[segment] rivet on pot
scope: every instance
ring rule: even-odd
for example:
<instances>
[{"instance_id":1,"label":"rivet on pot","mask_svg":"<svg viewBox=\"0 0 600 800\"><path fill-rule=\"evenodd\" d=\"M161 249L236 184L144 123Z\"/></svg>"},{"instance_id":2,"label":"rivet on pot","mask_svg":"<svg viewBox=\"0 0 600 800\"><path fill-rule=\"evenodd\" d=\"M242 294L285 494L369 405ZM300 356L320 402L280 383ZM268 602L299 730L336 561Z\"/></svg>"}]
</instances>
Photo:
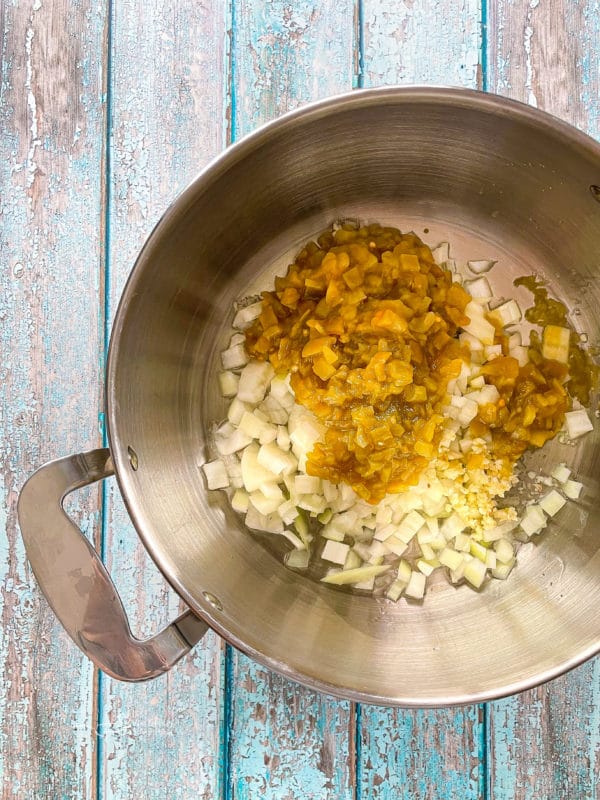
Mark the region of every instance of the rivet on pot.
<instances>
[{"instance_id":1,"label":"rivet on pot","mask_svg":"<svg viewBox=\"0 0 600 800\"><path fill-rule=\"evenodd\" d=\"M137 471L139 465L137 453L128 445L127 451L129 460L131 467L134 471Z\"/></svg>"},{"instance_id":2,"label":"rivet on pot","mask_svg":"<svg viewBox=\"0 0 600 800\"><path fill-rule=\"evenodd\" d=\"M215 595L208 591L204 591L203 596L207 601L211 605L217 610L222 611L223 607L219 599Z\"/></svg>"},{"instance_id":3,"label":"rivet on pot","mask_svg":"<svg viewBox=\"0 0 600 800\"><path fill-rule=\"evenodd\" d=\"M592 184L591 186L590 184L590 190L595 200L600 203L600 186Z\"/></svg>"}]
</instances>

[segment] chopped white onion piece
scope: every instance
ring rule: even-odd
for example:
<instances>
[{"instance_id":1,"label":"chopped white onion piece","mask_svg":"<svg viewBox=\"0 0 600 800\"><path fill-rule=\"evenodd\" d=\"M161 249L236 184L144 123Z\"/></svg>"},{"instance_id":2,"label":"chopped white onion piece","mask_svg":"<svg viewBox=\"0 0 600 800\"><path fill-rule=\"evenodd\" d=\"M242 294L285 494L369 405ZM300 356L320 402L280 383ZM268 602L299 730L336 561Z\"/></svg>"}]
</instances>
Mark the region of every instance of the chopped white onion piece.
<instances>
[{"instance_id":1,"label":"chopped white onion piece","mask_svg":"<svg viewBox=\"0 0 600 800\"><path fill-rule=\"evenodd\" d=\"M443 265L449 258L449 242L442 242L436 247L431 251L434 261L439 265Z\"/></svg>"},{"instance_id":2,"label":"chopped white onion piece","mask_svg":"<svg viewBox=\"0 0 600 800\"><path fill-rule=\"evenodd\" d=\"M233 320L233 328L244 329L249 326L251 322L258 318L262 312L262 301L258 301L258 302L248 305L238 310Z\"/></svg>"},{"instance_id":3,"label":"chopped white onion piece","mask_svg":"<svg viewBox=\"0 0 600 800\"><path fill-rule=\"evenodd\" d=\"M519 345L520 346L515 346L509 349L509 356L516 359L521 367L526 365L529 361L529 352L527 347Z\"/></svg>"},{"instance_id":4,"label":"chopped white onion piece","mask_svg":"<svg viewBox=\"0 0 600 800\"><path fill-rule=\"evenodd\" d=\"M259 446L254 443L247 446L243 452L241 461L242 477L245 489L250 493L259 489L262 483L277 482L277 475L258 463Z\"/></svg>"},{"instance_id":5,"label":"chopped white onion piece","mask_svg":"<svg viewBox=\"0 0 600 800\"><path fill-rule=\"evenodd\" d=\"M224 462L219 459L205 463L202 467L205 474L208 489L219 489L228 487L230 484L230 480Z\"/></svg>"},{"instance_id":6,"label":"chopped white onion piece","mask_svg":"<svg viewBox=\"0 0 600 800\"><path fill-rule=\"evenodd\" d=\"M358 581L352 584L354 588L370 592L372 592L374 588L375 578L376 577L372 576L364 580Z\"/></svg>"},{"instance_id":7,"label":"chopped white onion piece","mask_svg":"<svg viewBox=\"0 0 600 800\"><path fill-rule=\"evenodd\" d=\"M231 504L233 509L237 512L242 513L246 513L248 509L249 500L249 496L247 492L242 489L237 489L234 493L231 500Z\"/></svg>"},{"instance_id":8,"label":"chopped white onion piece","mask_svg":"<svg viewBox=\"0 0 600 800\"><path fill-rule=\"evenodd\" d=\"M350 549L349 545L331 540L327 540L325 544L321 556L324 560L341 565L344 565Z\"/></svg>"},{"instance_id":9,"label":"chopped white onion piece","mask_svg":"<svg viewBox=\"0 0 600 800\"><path fill-rule=\"evenodd\" d=\"M505 563L510 562L514 555L514 548L512 543L508 540L503 538L495 542L494 547L498 561Z\"/></svg>"},{"instance_id":10,"label":"chopped white onion piece","mask_svg":"<svg viewBox=\"0 0 600 800\"><path fill-rule=\"evenodd\" d=\"M398 556L402 556L407 550L409 545L400 539L395 536L392 536L385 540L385 545L388 551L393 554Z\"/></svg>"},{"instance_id":11,"label":"chopped white onion piece","mask_svg":"<svg viewBox=\"0 0 600 800\"><path fill-rule=\"evenodd\" d=\"M566 483L569 479L571 475L571 470L564 463L560 463L553 469L550 476L560 483Z\"/></svg>"},{"instance_id":12,"label":"chopped white onion piece","mask_svg":"<svg viewBox=\"0 0 600 800\"><path fill-rule=\"evenodd\" d=\"M424 518L416 510L412 510L402 521L395 532L395 537L408 544L424 523Z\"/></svg>"},{"instance_id":13,"label":"chopped white onion piece","mask_svg":"<svg viewBox=\"0 0 600 800\"><path fill-rule=\"evenodd\" d=\"M338 527L335 518L329 523L325 525L320 531L320 535L324 538L336 541L342 542L345 538L346 532Z\"/></svg>"},{"instance_id":14,"label":"chopped white onion piece","mask_svg":"<svg viewBox=\"0 0 600 800\"><path fill-rule=\"evenodd\" d=\"M342 585L353 584L364 581L377 576L389 570L391 565L383 564L385 565L370 565L348 570L345 570L329 574L322 578L322 582L329 583L336 585Z\"/></svg>"},{"instance_id":15,"label":"chopped white onion piece","mask_svg":"<svg viewBox=\"0 0 600 800\"><path fill-rule=\"evenodd\" d=\"M487 557L487 549L484 545L477 541L473 540L470 543L470 554L475 558L481 561L485 562Z\"/></svg>"},{"instance_id":16,"label":"chopped white onion piece","mask_svg":"<svg viewBox=\"0 0 600 800\"><path fill-rule=\"evenodd\" d=\"M457 570L464 561L464 555L449 547L445 547L438 555L438 560L442 565L447 567L451 570Z\"/></svg>"},{"instance_id":17,"label":"chopped white onion piece","mask_svg":"<svg viewBox=\"0 0 600 800\"><path fill-rule=\"evenodd\" d=\"M490 300L493 296L492 290L488 280L484 277L481 277L465 283L465 288L470 293L474 300L478 300L486 302Z\"/></svg>"},{"instance_id":18,"label":"chopped white onion piece","mask_svg":"<svg viewBox=\"0 0 600 800\"><path fill-rule=\"evenodd\" d=\"M240 401L257 404L263 400L267 389L274 375L274 370L272 366L269 362L262 362L253 360L248 363L241 372L237 396Z\"/></svg>"},{"instance_id":19,"label":"chopped white onion piece","mask_svg":"<svg viewBox=\"0 0 600 800\"><path fill-rule=\"evenodd\" d=\"M310 512L314 515L323 513L325 511L327 503L322 494L316 493L311 494L303 494L298 497L298 506Z\"/></svg>"},{"instance_id":20,"label":"chopped white onion piece","mask_svg":"<svg viewBox=\"0 0 600 800\"><path fill-rule=\"evenodd\" d=\"M570 329L555 325L546 325L543 331L542 338L542 354L544 358L561 362L567 364L569 356Z\"/></svg>"},{"instance_id":21,"label":"chopped white onion piece","mask_svg":"<svg viewBox=\"0 0 600 800\"><path fill-rule=\"evenodd\" d=\"M298 515L298 511L296 506L292 500L286 500L278 507L277 512L286 526L293 523Z\"/></svg>"},{"instance_id":22,"label":"chopped white onion piece","mask_svg":"<svg viewBox=\"0 0 600 800\"><path fill-rule=\"evenodd\" d=\"M386 593L386 597L394 602L398 600L404 591L407 585L404 581L396 580L388 587Z\"/></svg>"},{"instance_id":23,"label":"chopped white onion piece","mask_svg":"<svg viewBox=\"0 0 600 800\"><path fill-rule=\"evenodd\" d=\"M417 569L421 572L427 577L431 575L435 568L433 565L423 559L419 559L416 563Z\"/></svg>"},{"instance_id":24,"label":"chopped white onion piece","mask_svg":"<svg viewBox=\"0 0 600 800\"><path fill-rule=\"evenodd\" d=\"M471 334L464 331L459 334L459 340L461 344L467 344L471 350L472 356L475 351L482 351L484 346L480 340Z\"/></svg>"},{"instance_id":25,"label":"chopped white onion piece","mask_svg":"<svg viewBox=\"0 0 600 800\"><path fill-rule=\"evenodd\" d=\"M583 409L566 412L565 419L568 435L570 439L575 439L593 430L593 425L588 416L587 412Z\"/></svg>"},{"instance_id":26,"label":"chopped white onion piece","mask_svg":"<svg viewBox=\"0 0 600 800\"><path fill-rule=\"evenodd\" d=\"M222 396L225 397L232 397L236 395L239 382L239 376L230 371L224 371L219 373L219 384Z\"/></svg>"},{"instance_id":27,"label":"chopped white onion piece","mask_svg":"<svg viewBox=\"0 0 600 800\"><path fill-rule=\"evenodd\" d=\"M252 503L250 503L246 515L245 522L248 527L254 530L270 533L283 533L284 527L280 517L276 514L264 515L257 510Z\"/></svg>"},{"instance_id":28,"label":"chopped white onion piece","mask_svg":"<svg viewBox=\"0 0 600 800\"><path fill-rule=\"evenodd\" d=\"M478 274L486 272L490 270L497 262L494 260L485 259L487 260L477 260L467 261L467 265L473 273Z\"/></svg>"},{"instance_id":29,"label":"chopped white onion piece","mask_svg":"<svg viewBox=\"0 0 600 800\"><path fill-rule=\"evenodd\" d=\"M457 534L462 533L466 526L465 522L457 512L454 512L443 521L440 527L440 531L448 541L455 538Z\"/></svg>"},{"instance_id":30,"label":"chopped white onion piece","mask_svg":"<svg viewBox=\"0 0 600 800\"><path fill-rule=\"evenodd\" d=\"M492 574L494 578L501 580L505 580L511 572L515 562L514 558L510 562L506 563L497 563L496 567L492 570Z\"/></svg>"},{"instance_id":31,"label":"chopped white onion piece","mask_svg":"<svg viewBox=\"0 0 600 800\"><path fill-rule=\"evenodd\" d=\"M228 436L217 435L215 438L215 444L217 449L221 455L226 456L231 455L241 450L246 447L252 442L252 438L240 429L236 429Z\"/></svg>"},{"instance_id":32,"label":"chopped white onion piece","mask_svg":"<svg viewBox=\"0 0 600 800\"><path fill-rule=\"evenodd\" d=\"M259 408L267 417L270 422L277 425L286 425L289 416L287 410L270 394L268 394L260 405Z\"/></svg>"},{"instance_id":33,"label":"chopped white onion piece","mask_svg":"<svg viewBox=\"0 0 600 800\"><path fill-rule=\"evenodd\" d=\"M311 476L304 474L297 474L294 479L294 483L295 491L299 494L304 494L317 493L321 491L321 479L318 477Z\"/></svg>"},{"instance_id":34,"label":"chopped white onion piece","mask_svg":"<svg viewBox=\"0 0 600 800\"><path fill-rule=\"evenodd\" d=\"M554 516L566 504L566 500L559 492L553 489L539 500L539 505L544 511L544 512L550 516Z\"/></svg>"},{"instance_id":35,"label":"chopped white onion piece","mask_svg":"<svg viewBox=\"0 0 600 800\"><path fill-rule=\"evenodd\" d=\"M522 317L522 313L518 303L513 299L511 299L498 306L492 311L489 312L488 317L494 321L499 323L501 327L509 326L518 323Z\"/></svg>"},{"instance_id":36,"label":"chopped white onion piece","mask_svg":"<svg viewBox=\"0 0 600 800\"><path fill-rule=\"evenodd\" d=\"M232 425L238 427L244 413L251 411L251 405L243 403L236 397L234 397L228 409L227 418Z\"/></svg>"},{"instance_id":37,"label":"chopped white onion piece","mask_svg":"<svg viewBox=\"0 0 600 800\"><path fill-rule=\"evenodd\" d=\"M410 579L412 572L409 562L402 558L397 569L397 580L402 581L407 584Z\"/></svg>"},{"instance_id":38,"label":"chopped white onion piece","mask_svg":"<svg viewBox=\"0 0 600 800\"><path fill-rule=\"evenodd\" d=\"M305 549L294 549L285 554L284 558L284 562L287 567L294 569L305 569L308 567L310 555L309 551Z\"/></svg>"},{"instance_id":39,"label":"chopped white onion piece","mask_svg":"<svg viewBox=\"0 0 600 800\"><path fill-rule=\"evenodd\" d=\"M282 451L274 441L260 446L257 456L257 463L275 475L293 472L297 466L297 461L292 454Z\"/></svg>"},{"instance_id":40,"label":"chopped white onion piece","mask_svg":"<svg viewBox=\"0 0 600 800\"><path fill-rule=\"evenodd\" d=\"M569 479L564 484L562 487L564 494L570 499L575 500L579 499L583 486L581 482Z\"/></svg>"},{"instance_id":41,"label":"chopped white onion piece","mask_svg":"<svg viewBox=\"0 0 600 800\"><path fill-rule=\"evenodd\" d=\"M472 301L465 307L465 314L471 320L467 325L463 326L463 330L480 340L483 345L490 345L494 344L495 332L494 326L484 318L483 313L480 307L476 302Z\"/></svg>"},{"instance_id":42,"label":"chopped white onion piece","mask_svg":"<svg viewBox=\"0 0 600 800\"><path fill-rule=\"evenodd\" d=\"M505 537L518 527L518 521L508 520L494 527L486 529L483 534L483 540L486 542L493 542Z\"/></svg>"},{"instance_id":43,"label":"chopped white onion piece","mask_svg":"<svg viewBox=\"0 0 600 800\"><path fill-rule=\"evenodd\" d=\"M502 345L497 345L489 345L484 347L484 354L487 361L490 361L503 355Z\"/></svg>"},{"instance_id":44,"label":"chopped white onion piece","mask_svg":"<svg viewBox=\"0 0 600 800\"><path fill-rule=\"evenodd\" d=\"M470 552L470 544L471 538L468 534L460 533L455 536L454 542L454 550L461 552Z\"/></svg>"},{"instance_id":45,"label":"chopped white onion piece","mask_svg":"<svg viewBox=\"0 0 600 800\"><path fill-rule=\"evenodd\" d=\"M290 448L290 439L286 427L282 426L278 426L276 440L277 446L283 451L287 452Z\"/></svg>"},{"instance_id":46,"label":"chopped white onion piece","mask_svg":"<svg viewBox=\"0 0 600 800\"><path fill-rule=\"evenodd\" d=\"M240 344L225 350L221 354L222 365L224 370L234 370L245 366L248 362L249 358L245 348L244 344Z\"/></svg>"},{"instance_id":47,"label":"chopped white onion piece","mask_svg":"<svg viewBox=\"0 0 600 800\"><path fill-rule=\"evenodd\" d=\"M426 576L422 573L418 571L412 571L410 578L405 590L405 596L415 599L421 599L424 597L426 585Z\"/></svg>"},{"instance_id":48,"label":"chopped white onion piece","mask_svg":"<svg viewBox=\"0 0 600 800\"><path fill-rule=\"evenodd\" d=\"M540 532L547 524L547 520L541 507L536 504L534 504L527 507L524 515L520 523L521 528L527 536L531 536Z\"/></svg>"},{"instance_id":49,"label":"chopped white onion piece","mask_svg":"<svg viewBox=\"0 0 600 800\"><path fill-rule=\"evenodd\" d=\"M465 564L464 573L464 578L475 588L481 587L486 575L487 568L485 563L474 558Z\"/></svg>"},{"instance_id":50,"label":"chopped white onion piece","mask_svg":"<svg viewBox=\"0 0 600 800\"><path fill-rule=\"evenodd\" d=\"M282 534L297 550L305 550L306 546L302 539L288 529L284 529L278 533Z\"/></svg>"},{"instance_id":51,"label":"chopped white onion piece","mask_svg":"<svg viewBox=\"0 0 600 800\"><path fill-rule=\"evenodd\" d=\"M343 567L344 571L345 570L355 569L361 566L362 560L358 554L352 549L350 549L347 554Z\"/></svg>"},{"instance_id":52,"label":"chopped white onion piece","mask_svg":"<svg viewBox=\"0 0 600 800\"><path fill-rule=\"evenodd\" d=\"M249 495L250 503L255 507L257 511L265 516L268 516L276 511L284 501L283 493L279 489L279 496L269 496L258 490L256 490Z\"/></svg>"}]
</instances>

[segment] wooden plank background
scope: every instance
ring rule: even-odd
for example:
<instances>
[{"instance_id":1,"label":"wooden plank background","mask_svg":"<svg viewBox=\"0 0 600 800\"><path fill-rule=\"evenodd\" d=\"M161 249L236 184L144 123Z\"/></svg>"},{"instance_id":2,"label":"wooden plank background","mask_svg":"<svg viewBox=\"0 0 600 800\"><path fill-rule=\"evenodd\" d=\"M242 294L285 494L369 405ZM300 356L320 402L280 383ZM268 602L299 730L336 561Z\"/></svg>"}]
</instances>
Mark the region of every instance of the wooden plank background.
<instances>
[{"instance_id":1,"label":"wooden plank background","mask_svg":"<svg viewBox=\"0 0 600 800\"><path fill-rule=\"evenodd\" d=\"M0 781L2 800L204 798L286 800L309 798L560 800L594 800L600 792L600 661L595 660L544 687L490 705L432 711L391 710L342 702L310 692L264 669L210 635L170 674L149 684L129 686L95 674L55 623L28 570L15 519L16 497L24 479L41 461L97 445L103 439L102 392L106 339L123 283L141 244L166 205L208 159L259 124L305 102L361 86L421 83L459 85L499 92L544 108L600 138L600 14L596 0L399 0L213 0L199 3L192 0L78 0L0 0L0 291L2 515L6 534L0 541L1 592ZM139 634L154 631L177 612L178 602L140 547L111 481L103 487L76 495L71 505L75 517L103 551Z\"/></svg>"}]
</instances>

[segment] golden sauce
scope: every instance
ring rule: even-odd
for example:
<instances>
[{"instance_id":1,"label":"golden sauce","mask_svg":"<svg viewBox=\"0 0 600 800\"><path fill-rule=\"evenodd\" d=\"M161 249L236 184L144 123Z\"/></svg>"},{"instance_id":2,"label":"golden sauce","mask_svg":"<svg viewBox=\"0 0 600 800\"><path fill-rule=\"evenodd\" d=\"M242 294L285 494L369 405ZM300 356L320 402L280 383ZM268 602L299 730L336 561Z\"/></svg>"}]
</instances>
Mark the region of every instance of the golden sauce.
<instances>
[{"instance_id":1,"label":"golden sauce","mask_svg":"<svg viewBox=\"0 0 600 800\"><path fill-rule=\"evenodd\" d=\"M571 396L576 398L585 406L589 405L591 392L597 382L598 376L598 368L585 349L581 347L581 337L572 328L567 319L567 310L563 303L550 297L542 281L538 281L535 276L523 276L514 280L514 286L524 286L533 294L534 305L525 311L525 317L529 322L542 326L552 324L571 329L568 366L569 378L566 384L567 390ZM541 345L539 336L536 331L532 331L530 345L537 353L541 352Z\"/></svg>"},{"instance_id":2,"label":"golden sauce","mask_svg":"<svg viewBox=\"0 0 600 800\"><path fill-rule=\"evenodd\" d=\"M346 482L367 501L376 503L389 492L399 492L417 483L424 469L436 457L446 420L443 410L448 401L448 382L459 375L462 365L471 361L470 349L458 342L459 329L470 322L464 311L472 296L458 283L453 282L452 273L436 264L429 248L414 234L375 224L359 228L348 225L328 231L302 249L284 276L275 278L275 290L263 293L262 313L246 332L246 347L250 357L271 362L277 373L289 373L297 402L311 410L325 425L325 434L308 456L306 471L335 483ZM506 337L497 329L496 342L503 345L505 355L483 365L480 373L501 393L498 403L481 407L469 433L473 438L492 434L492 453L510 463L517 459L527 447L540 447L560 429L571 401L563 384L567 368L538 354L523 368L506 352Z\"/></svg>"}]
</instances>

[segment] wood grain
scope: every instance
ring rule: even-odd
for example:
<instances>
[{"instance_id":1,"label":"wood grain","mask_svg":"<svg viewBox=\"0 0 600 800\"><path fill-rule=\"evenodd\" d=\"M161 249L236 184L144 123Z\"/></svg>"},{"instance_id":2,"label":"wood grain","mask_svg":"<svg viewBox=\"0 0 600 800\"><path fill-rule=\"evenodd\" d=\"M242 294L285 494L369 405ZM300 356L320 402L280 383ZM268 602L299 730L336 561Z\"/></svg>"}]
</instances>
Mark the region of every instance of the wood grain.
<instances>
[{"instance_id":1,"label":"wood grain","mask_svg":"<svg viewBox=\"0 0 600 800\"><path fill-rule=\"evenodd\" d=\"M290 800L335 798L341 800L354 796L354 706L309 691L266 670L239 653L232 652L228 666L229 684L228 713L229 796L238 800ZM355 78L354 10L351 2L304 0L292 4L278 0L236 0L233 6L232 73L232 137L239 137L271 118L311 100L351 89Z\"/></svg>"},{"instance_id":2,"label":"wood grain","mask_svg":"<svg viewBox=\"0 0 600 800\"><path fill-rule=\"evenodd\" d=\"M233 0L232 68L233 92L232 137L238 138L265 122L307 102L351 89L356 80L354 3L350 0L302 0L291 3L286 0Z\"/></svg>"},{"instance_id":3,"label":"wood grain","mask_svg":"<svg viewBox=\"0 0 600 800\"><path fill-rule=\"evenodd\" d=\"M226 88L227 5L223 1L201 4L188 0L134 1L112 5L110 106L111 121L108 223L110 236L108 308L112 318L124 283L142 243L168 204L191 178L225 144ZM108 798L212 798L221 796L223 767L221 757L223 713L222 642L211 633L171 673L152 683L130 686L102 677L100 701L100 796ZM141 635L151 634L175 617L178 611L178 600L154 567L132 528L115 485L111 484L107 497L105 552L134 628Z\"/></svg>"},{"instance_id":4,"label":"wood grain","mask_svg":"<svg viewBox=\"0 0 600 800\"><path fill-rule=\"evenodd\" d=\"M45 460L99 445L98 417L101 388L98 366L102 343L102 172L104 117L102 98L105 5L82 0L75 7L63 1L44 7L38 1L0 5L0 281L0 345L2 353L0 407L0 515L7 535L0 538L1 635L0 726L0 790L2 798L74 798L95 799L95 688L93 668L65 635L38 590L25 558L16 520L16 497L26 477ZM79 494L72 505L76 519L92 538L99 532L98 491Z\"/></svg>"},{"instance_id":5,"label":"wood grain","mask_svg":"<svg viewBox=\"0 0 600 800\"><path fill-rule=\"evenodd\" d=\"M380 800L413 800L438 800L442 797L466 799L482 798L485 776L482 729L483 708L477 707L425 710L381 709L362 705L359 724L360 746L360 758L357 768L357 781L360 788L360 796Z\"/></svg>"},{"instance_id":6,"label":"wood grain","mask_svg":"<svg viewBox=\"0 0 600 800\"><path fill-rule=\"evenodd\" d=\"M363 82L364 87L397 84L428 84L465 86L476 88L481 82L481 13L479 0L419 0L362 0Z\"/></svg>"},{"instance_id":7,"label":"wood grain","mask_svg":"<svg viewBox=\"0 0 600 800\"><path fill-rule=\"evenodd\" d=\"M599 49L600 19L597 2L584 0L511 0L498 0L490 5L488 17L488 54L487 81L490 90L526 102L556 115L580 128L596 138L600 138L600 54Z\"/></svg>"},{"instance_id":8,"label":"wood grain","mask_svg":"<svg viewBox=\"0 0 600 800\"><path fill-rule=\"evenodd\" d=\"M545 686L489 706L489 795L497 800L531 800L539 798L573 798L591 800L600 794L600 709L599 705L600 664L598 659ZM499 1L491 5L488 17L488 56L487 81L490 89L551 112L598 138L600 134L600 18L596 2L560 0L551 3L538 0Z\"/></svg>"},{"instance_id":9,"label":"wood grain","mask_svg":"<svg viewBox=\"0 0 600 800\"><path fill-rule=\"evenodd\" d=\"M362 706L358 728L360 758L357 765L357 781L361 796L379 800L451 797L466 800L483 797L485 774L483 707L471 706L466 708L416 711ZM432 0L416 3L391 0L362 0L364 87L392 84L425 84L459 85L477 89L482 80L480 8L474 0L458 3Z\"/></svg>"},{"instance_id":10,"label":"wood grain","mask_svg":"<svg viewBox=\"0 0 600 800\"><path fill-rule=\"evenodd\" d=\"M354 713L350 703L337 701L306 689L253 663L236 651L232 651L231 672L233 678L228 733L230 757L228 796L237 800L253 800L260 797L275 800L298 800L302 798L348 800L355 797Z\"/></svg>"}]
</instances>

